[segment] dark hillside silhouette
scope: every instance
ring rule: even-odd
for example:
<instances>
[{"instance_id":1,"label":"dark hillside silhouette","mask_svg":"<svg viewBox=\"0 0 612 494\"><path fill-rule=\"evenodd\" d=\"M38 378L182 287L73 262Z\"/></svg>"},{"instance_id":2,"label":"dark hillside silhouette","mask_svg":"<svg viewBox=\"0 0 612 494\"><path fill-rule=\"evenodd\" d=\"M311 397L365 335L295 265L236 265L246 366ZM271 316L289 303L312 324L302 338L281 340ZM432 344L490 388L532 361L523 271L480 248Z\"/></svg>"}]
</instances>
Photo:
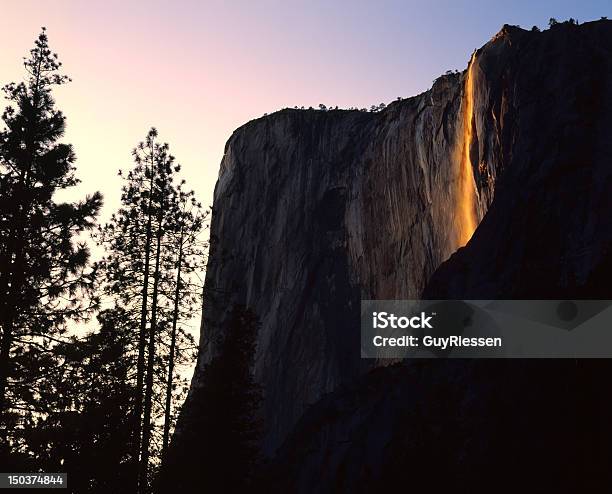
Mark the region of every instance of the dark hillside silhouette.
<instances>
[{"instance_id":1,"label":"dark hillside silhouette","mask_svg":"<svg viewBox=\"0 0 612 494\"><path fill-rule=\"evenodd\" d=\"M252 372L258 325L255 314L248 308L238 306L232 309L223 328L223 339L219 354L202 370L203 380L201 388L192 391L193 395L189 411L181 417L180 430L171 446L167 461L162 470L159 493L200 493L204 487L212 492L238 493L248 492L254 488L258 473L261 424L258 412L261 399L261 390L254 380Z\"/></svg>"}]
</instances>

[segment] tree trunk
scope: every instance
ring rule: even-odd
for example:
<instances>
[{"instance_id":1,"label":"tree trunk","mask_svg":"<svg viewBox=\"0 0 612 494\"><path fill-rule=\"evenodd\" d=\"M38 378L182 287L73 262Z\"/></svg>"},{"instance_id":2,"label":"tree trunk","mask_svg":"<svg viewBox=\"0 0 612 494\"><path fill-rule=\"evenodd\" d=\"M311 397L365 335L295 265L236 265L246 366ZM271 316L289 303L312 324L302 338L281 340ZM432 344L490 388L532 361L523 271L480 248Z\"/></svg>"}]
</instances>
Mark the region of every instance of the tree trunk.
<instances>
[{"instance_id":1,"label":"tree trunk","mask_svg":"<svg viewBox=\"0 0 612 494\"><path fill-rule=\"evenodd\" d=\"M9 362L10 354L10 350L12 342L12 329L7 324L3 323L3 333L0 348L0 424L2 421L2 417L4 413L6 402L6 391L9 371L10 367Z\"/></svg>"},{"instance_id":2,"label":"tree trunk","mask_svg":"<svg viewBox=\"0 0 612 494\"><path fill-rule=\"evenodd\" d=\"M163 223L163 190L158 217L156 248L155 266L152 298L151 321L148 344L147 369L145 388L144 405L143 426L139 483L140 487L139 493L147 493L147 479L149 456L151 432L151 416L153 397L154 369L155 351L155 336L157 328L157 312L160 271L161 241L163 234L162 221Z\"/></svg>"},{"instance_id":3,"label":"tree trunk","mask_svg":"<svg viewBox=\"0 0 612 494\"><path fill-rule=\"evenodd\" d=\"M142 301L138 347L137 374L136 393L134 411L133 424L133 457L135 488L135 492L140 492L139 482L141 469L140 462L141 431L142 427L143 391L145 371L146 325L147 321L147 309L151 245L152 239L152 210L151 212L155 169L155 165L152 157L149 197L148 201L146 235L144 273L142 291ZM151 154L155 148L151 145Z\"/></svg>"},{"instance_id":4,"label":"tree trunk","mask_svg":"<svg viewBox=\"0 0 612 494\"><path fill-rule=\"evenodd\" d=\"M181 273L183 250L183 242L184 240L183 229L181 229L179 251L177 265L177 273L173 314L171 340L169 355L168 373L166 393L162 450L162 464L165 462L169 443L169 433L171 418L171 405L174 361L174 357L176 342L177 320L178 322Z\"/></svg>"}]
</instances>

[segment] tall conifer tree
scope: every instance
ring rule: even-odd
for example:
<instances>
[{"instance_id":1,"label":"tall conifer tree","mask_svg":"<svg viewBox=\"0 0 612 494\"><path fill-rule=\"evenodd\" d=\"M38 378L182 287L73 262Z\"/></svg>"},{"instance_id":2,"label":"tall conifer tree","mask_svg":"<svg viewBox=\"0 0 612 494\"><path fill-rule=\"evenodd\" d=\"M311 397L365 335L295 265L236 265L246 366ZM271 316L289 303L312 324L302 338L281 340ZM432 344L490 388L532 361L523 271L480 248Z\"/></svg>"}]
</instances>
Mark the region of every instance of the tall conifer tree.
<instances>
[{"instance_id":1,"label":"tall conifer tree","mask_svg":"<svg viewBox=\"0 0 612 494\"><path fill-rule=\"evenodd\" d=\"M17 432L24 410L35 411L41 404L37 397L36 385L40 377L37 373L37 359L46 359L55 344L64 337L67 321L84 318L97 300L91 296L94 280L93 271L88 267L89 251L84 242L77 241L78 235L92 228L102 201L101 195L96 193L79 202L67 203L55 201L55 193L80 183L75 175L75 155L71 146L60 142L65 130L65 117L55 106L52 89L69 81L60 71L61 63L49 47L44 27L24 64L26 75L24 82L7 84L3 89L9 104L2 116L4 128L0 133L0 419L8 434Z\"/></svg>"},{"instance_id":2,"label":"tall conifer tree","mask_svg":"<svg viewBox=\"0 0 612 494\"><path fill-rule=\"evenodd\" d=\"M115 306L110 310L121 311L131 322L136 351L134 373L136 390L132 415L132 448L134 491L147 492L164 444L164 436L168 436L173 420L177 402L185 391L181 386L183 379L173 374L170 384L170 404L168 408L168 366L183 365L193 361L195 350L193 338L184 328L185 323L201 306L201 287L193 277L204 268L204 247L199 240L205 217L192 192L187 193L182 190L183 183L175 180L180 168L169 151L169 145L157 143L157 131L152 129L134 151L134 167L122 176L125 180L121 195L122 206L99 231L98 240L108 254L100 263L105 297ZM180 279L178 275L177 254L181 229L183 233L183 253ZM176 304L177 285L181 300ZM185 209L187 201L191 207Z\"/></svg>"}]
</instances>

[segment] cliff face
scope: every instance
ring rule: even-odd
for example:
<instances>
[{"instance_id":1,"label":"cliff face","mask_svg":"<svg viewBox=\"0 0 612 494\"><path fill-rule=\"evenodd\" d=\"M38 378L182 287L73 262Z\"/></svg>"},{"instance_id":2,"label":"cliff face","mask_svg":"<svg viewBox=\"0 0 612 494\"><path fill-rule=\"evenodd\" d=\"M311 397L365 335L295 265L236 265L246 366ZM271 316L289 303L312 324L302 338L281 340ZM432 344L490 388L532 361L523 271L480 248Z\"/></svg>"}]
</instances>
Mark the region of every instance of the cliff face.
<instances>
[{"instance_id":1,"label":"cliff face","mask_svg":"<svg viewBox=\"0 0 612 494\"><path fill-rule=\"evenodd\" d=\"M605 213L612 197L612 182L604 151L612 128L608 119L612 86L609 76L612 30L606 21L576 27L563 25L540 34L507 27L476 53L465 73L440 77L429 91L408 100L394 102L381 112L287 110L250 122L236 131L227 144L214 197L211 258L206 280L206 298L199 359L190 394L197 393L203 367L214 355L226 308L237 302L253 307L261 322L254 373L264 389L265 451L273 454L310 404L369 369L359 352L359 299L411 299L421 295L494 298L521 292L506 289L548 255L545 247L552 244L553 254L579 256L574 274L581 281L600 261L612 238L612 229ZM324 453L338 435L319 428L314 464L327 458ZM557 234L551 240L529 237L540 231ZM589 248L587 268L579 255L588 242ZM484 219L466 248L462 247L484 215ZM587 216L594 207L600 212L594 217ZM459 249L441 269L435 270ZM367 427L361 418L354 423Z\"/></svg>"},{"instance_id":2,"label":"cliff face","mask_svg":"<svg viewBox=\"0 0 612 494\"><path fill-rule=\"evenodd\" d=\"M610 216L612 209L610 144L612 140L612 34L609 22L601 21L581 26L563 25L541 34L519 33L501 78L507 89L501 103L508 106L505 117L510 123L506 132L501 134L506 152L503 158L504 172L497 182L494 201L469 244L441 267L428 283L424 298L475 299L608 298L612 296L608 275L612 269L612 227Z\"/></svg>"},{"instance_id":3,"label":"cliff face","mask_svg":"<svg viewBox=\"0 0 612 494\"><path fill-rule=\"evenodd\" d=\"M410 362L378 370L324 397L306 412L279 453L274 471L279 492L368 492L408 480L412 488L438 489L485 485L504 492L524 489L565 492L609 490L612 483L607 467L612 457L610 448L612 403L606 390L612 375L610 361L513 361L446 361ZM483 72L491 74L488 95L502 109L495 119L500 124L492 138L500 140L501 161L494 184L494 198L471 240L433 273L425 287L422 298L492 299L521 298L612 298L612 219L612 168L608 150L612 135L612 25L607 21L578 26L562 25L540 34L508 29L501 31L507 45L490 42L478 54Z\"/></svg>"},{"instance_id":4,"label":"cliff face","mask_svg":"<svg viewBox=\"0 0 612 494\"><path fill-rule=\"evenodd\" d=\"M457 208L462 137L462 95L464 74L441 78L431 90L407 101L395 102L382 112L285 110L252 122L237 130L228 142L215 194L212 228L213 248L206 283L209 303L202 329L199 369L215 354L216 322L221 321L223 309L234 303L242 303L254 308L261 321L255 372L265 391L266 451L273 452L308 405L364 370L359 348L359 305L362 298L416 298L434 269L458 247L461 218ZM486 182L483 196L491 195Z\"/></svg>"}]
</instances>

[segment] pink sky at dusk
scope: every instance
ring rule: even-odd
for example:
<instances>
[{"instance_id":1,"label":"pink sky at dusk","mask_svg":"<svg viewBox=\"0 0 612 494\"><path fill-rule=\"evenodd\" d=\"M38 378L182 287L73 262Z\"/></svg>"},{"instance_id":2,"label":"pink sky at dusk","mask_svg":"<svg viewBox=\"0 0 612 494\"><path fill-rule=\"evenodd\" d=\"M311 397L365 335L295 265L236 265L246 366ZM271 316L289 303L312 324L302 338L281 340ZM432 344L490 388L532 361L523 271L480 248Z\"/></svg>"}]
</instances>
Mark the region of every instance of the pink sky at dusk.
<instances>
[{"instance_id":1,"label":"pink sky at dusk","mask_svg":"<svg viewBox=\"0 0 612 494\"><path fill-rule=\"evenodd\" d=\"M57 52L73 82L55 92L59 107L67 116L68 128L65 140L75 146L78 174L83 181L73 198L98 189L105 193L104 219L118 206L120 181L116 170L131 166L131 148L155 125L183 167L183 175L204 204L212 204L212 193L225 142L235 128L250 120L284 107L330 105L362 107L416 94L429 88L433 79L448 69L464 69L473 49L485 43L504 23L545 26L549 16L587 20L607 14L604 2L589 2L576 8L569 2L521 2L327 1L110 1L0 1L0 84L22 79L21 57L26 55L41 27L46 25L52 49Z\"/></svg>"}]
</instances>

